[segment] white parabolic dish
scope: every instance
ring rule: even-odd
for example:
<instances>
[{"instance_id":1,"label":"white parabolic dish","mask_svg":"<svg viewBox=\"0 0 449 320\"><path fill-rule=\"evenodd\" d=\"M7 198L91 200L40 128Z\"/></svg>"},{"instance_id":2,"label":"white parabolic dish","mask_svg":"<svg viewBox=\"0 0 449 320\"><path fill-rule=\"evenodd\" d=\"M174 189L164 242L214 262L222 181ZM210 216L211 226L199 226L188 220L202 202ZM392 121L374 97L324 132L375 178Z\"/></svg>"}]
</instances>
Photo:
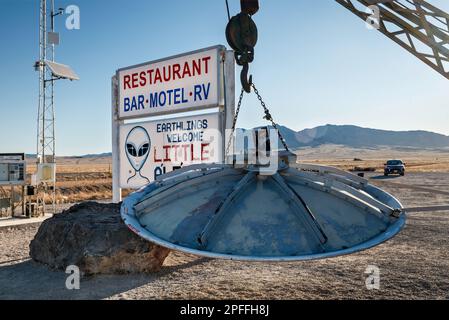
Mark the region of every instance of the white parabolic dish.
<instances>
[{"instance_id":1,"label":"white parabolic dish","mask_svg":"<svg viewBox=\"0 0 449 320\"><path fill-rule=\"evenodd\" d=\"M317 259L352 253L375 246L391 238L401 230L405 223L405 213L401 213L402 205L393 196L370 184L365 179L331 167L308 165L287 166L273 175L263 175L256 171L222 164L209 164L187 167L168 174L128 196L121 206L122 219L131 230L147 240L171 249L202 256L217 258L252 261L288 261Z\"/></svg>"}]
</instances>

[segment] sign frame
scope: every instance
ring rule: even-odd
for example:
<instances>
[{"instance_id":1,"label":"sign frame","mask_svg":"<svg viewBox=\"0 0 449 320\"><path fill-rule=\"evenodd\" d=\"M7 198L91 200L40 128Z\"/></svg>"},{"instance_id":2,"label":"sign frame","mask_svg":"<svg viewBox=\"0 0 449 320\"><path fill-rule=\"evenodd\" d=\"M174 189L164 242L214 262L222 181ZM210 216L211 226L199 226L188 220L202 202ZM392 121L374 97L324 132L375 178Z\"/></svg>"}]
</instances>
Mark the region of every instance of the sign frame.
<instances>
[{"instance_id":1,"label":"sign frame","mask_svg":"<svg viewBox=\"0 0 449 320\"><path fill-rule=\"evenodd\" d=\"M122 199L122 190L120 186L120 127L131 122L141 119L141 122L154 120L153 118L169 115L173 117L181 117L186 113L194 111L205 111L217 108L220 115L220 128L222 135L222 157L221 161L225 163L225 148L227 139L226 132L232 128L235 111L235 62L234 51L228 50L222 44L184 53L123 68L118 69L115 74L111 79L111 95L112 153L112 203L119 203ZM218 104L199 106L177 110L172 110L165 112L124 117L120 117L120 82L119 71L127 70L141 66L177 58L193 54L211 50L218 49L217 72L218 77L217 88L217 98Z\"/></svg>"},{"instance_id":2,"label":"sign frame","mask_svg":"<svg viewBox=\"0 0 449 320\"><path fill-rule=\"evenodd\" d=\"M223 142L222 137L223 127L223 113L219 111L211 112L185 116L176 113L173 117L146 121L128 123L120 126L120 143L119 158L121 167L120 172L120 188L126 188L133 189L129 180L139 179L139 177L152 181L156 181L155 170L160 170L159 176L164 168L168 169L167 173L172 171L172 167L178 166L179 162L184 163L182 167L193 165L201 163L202 147L203 143L207 144L207 154L212 157L206 163L219 163L223 161ZM145 157L139 161L139 168L133 166L133 158L125 151L126 141L130 134L134 130L139 131L144 138L143 132L145 132L150 142L150 147ZM184 124L191 120L196 121L206 120L211 127L204 128L164 131L160 132L155 130L155 127L159 125L174 122ZM167 146L176 147L174 152L178 155L181 156L197 158L193 160L189 159L174 161L164 161L165 153L161 150L155 151L154 146ZM204 140L178 141L168 142L166 135L173 135L172 139L179 134L184 135L193 132L204 134ZM213 139L211 144L209 144L209 138ZM191 145L187 148L180 148L187 145ZM142 143L135 144L136 147ZM159 160L154 160L156 156ZM182 150L187 153L185 155Z\"/></svg>"},{"instance_id":3,"label":"sign frame","mask_svg":"<svg viewBox=\"0 0 449 320\"><path fill-rule=\"evenodd\" d=\"M0 153L0 161L25 161L25 154L23 153Z\"/></svg>"},{"instance_id":4,"label":"sign frame","mask_svg":"<svg viewBox=\"0 0 449 320\"><path fill-rule=\"evenodd\" d=\"M153 114L148 113L140 115L121 116L121 111L119 110L118 115L120 120L129 120L142 118L146 118L154 116L161 116L171 114L188 112L214 108L218 105L223 105L224 103L223 85L222 81L223 77L223 69L220 62L221 62L223 53L226 52L226 47L222 45L213 46L188 52L167 57L134 65L127 67L121 68L116 71L116 76L118 88L118 99L117 103L119 108L121 103L120 90L122 84L120 80L120 73L129 70L145 66L175 59L183 57L213 50L217 50L217 93L217 103L209 104L198 107L199 106L185 107L178 111L168 110L164 110L152 113Z\"/></svg>"}]
</instances>

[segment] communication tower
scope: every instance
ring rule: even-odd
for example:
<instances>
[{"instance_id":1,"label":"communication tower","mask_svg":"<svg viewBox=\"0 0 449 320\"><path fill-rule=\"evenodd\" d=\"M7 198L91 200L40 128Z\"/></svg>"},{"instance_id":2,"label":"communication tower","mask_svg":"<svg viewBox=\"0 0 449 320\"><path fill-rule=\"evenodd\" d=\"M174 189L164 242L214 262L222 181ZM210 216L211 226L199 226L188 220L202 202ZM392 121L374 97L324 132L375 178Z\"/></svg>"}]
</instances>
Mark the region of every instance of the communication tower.
<instances>
[{"instance_id":1,"label":"communication tower","mask_svg":"<svg viewBox=\"0 0 449 320\"><path fill-rule=\"evenodd\" d=\"M56 149L55 124L55 105L54 97L55 81L62 79L79 80L78 76L73 71L70 67L55 62L55 46L59 45L59 33L55 33L55 17L64 13L64 9L60 8L55 12L55 7L54 0L40 0L39 37L39 59L35 64L35 70L39 72L39 95L37 125L37 170L35 183L38 188L38 202L43 206L45 212L45 203L49 196L51 200L53 213L55 209L56 165L55 147ZM48 31L48 20L50 23L50 31Z\"/></svg>"}]
</instances>

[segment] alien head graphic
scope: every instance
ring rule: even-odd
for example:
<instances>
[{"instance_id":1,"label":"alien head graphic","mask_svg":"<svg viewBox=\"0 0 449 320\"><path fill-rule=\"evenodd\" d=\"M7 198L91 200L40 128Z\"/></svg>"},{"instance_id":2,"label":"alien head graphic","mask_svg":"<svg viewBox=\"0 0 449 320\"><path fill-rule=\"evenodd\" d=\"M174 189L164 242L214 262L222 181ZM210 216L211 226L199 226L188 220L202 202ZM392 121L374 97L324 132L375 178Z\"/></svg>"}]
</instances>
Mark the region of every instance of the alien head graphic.
<instances>
[{"instance_id":1,"label":"alien head graphic","mask_svg":"<svg viewBox=\"0 0 449 320\"><path fill-rule=\"evenodd\" d=\"M128 159L131 165L137 173L139 172L145 163L147 159L150 152L151 143L150 138L148 132L144 128L140 126L136 126L129 132L125 142L125 151Z\"/></svg>"}]
</instances>

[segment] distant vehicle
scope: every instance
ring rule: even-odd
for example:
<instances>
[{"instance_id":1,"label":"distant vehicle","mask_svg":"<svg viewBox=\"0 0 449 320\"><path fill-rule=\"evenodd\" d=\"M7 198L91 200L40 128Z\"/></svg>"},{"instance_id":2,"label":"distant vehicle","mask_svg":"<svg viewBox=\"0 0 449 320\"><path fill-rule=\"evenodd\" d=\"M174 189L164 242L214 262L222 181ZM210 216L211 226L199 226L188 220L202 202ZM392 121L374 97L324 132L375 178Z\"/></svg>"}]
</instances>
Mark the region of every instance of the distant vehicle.
<instances>
[{"instance_id":1,"label":"distant vehicle","mask_svg":"<svg viewBox=\"0 0 449 320\"><path fill-rule=\"evenodd\" d=\"M402 176L404 176L405 172L405 163L401 160L388 160L384 165L384 176L388 176L390 174L398 174Z\"/></svg>"}]
</instances>

